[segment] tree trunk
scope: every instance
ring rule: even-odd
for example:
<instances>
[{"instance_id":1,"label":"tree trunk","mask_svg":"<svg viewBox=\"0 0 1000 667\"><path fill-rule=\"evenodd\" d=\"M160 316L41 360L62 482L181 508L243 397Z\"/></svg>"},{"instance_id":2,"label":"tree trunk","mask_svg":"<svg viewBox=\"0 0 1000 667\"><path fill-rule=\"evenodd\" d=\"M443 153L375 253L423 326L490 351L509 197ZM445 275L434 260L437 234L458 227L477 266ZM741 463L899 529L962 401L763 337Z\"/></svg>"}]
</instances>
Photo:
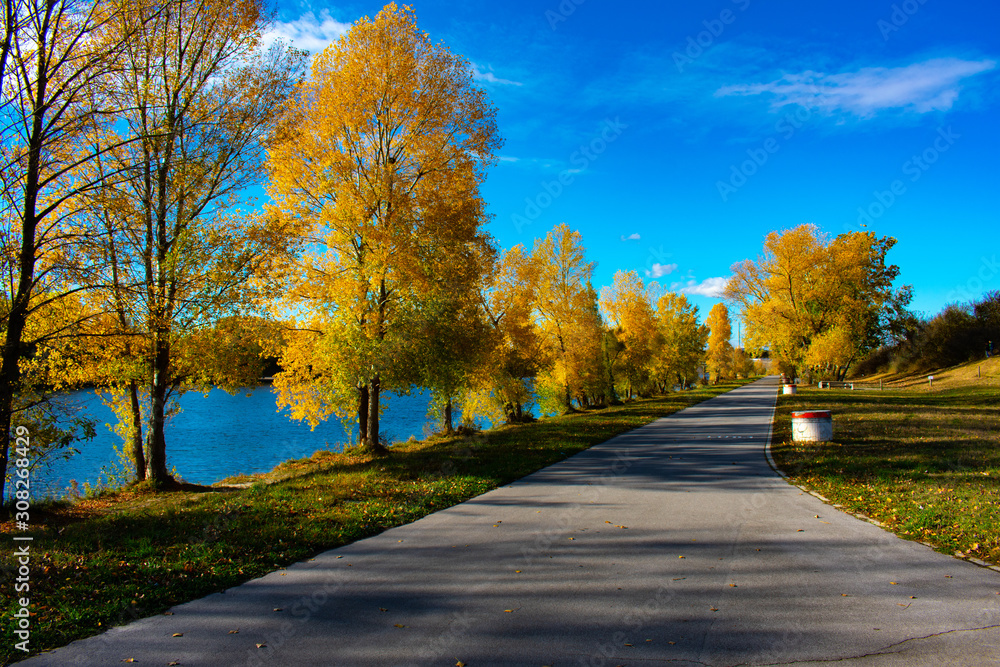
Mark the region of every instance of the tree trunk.
<instances>
[{"instance_id":1,"label":"tree trunk","mask_svg":"<svg viewBox=\"0 0 1000 667\"><path fill-rule=\"evenodd\" d=\"M358 389L359 393L358 414L359 433L358 438L358 445L363 447L367 446L368 432L369 391L367 384L359 383Z\"/></svg>"},{"instance_id":2,"label":"tree trunk","mask_svg":"<svg viewBox=\"0 0 1000 667\"><path fill-rule=\"evenodd\" d=\"M14 400L20 380L19 364L21 343L26 318L24 314L25 309L19 305L20 299L15 299L13 307L7 318L7 334L3 348L0 370L0 450L0 500L4 497L6 474L8 466L11 438L11 430L14 407Z\"/></svg>"},{"instance_id":3,"label":"tree trunk","mask_svg":"<svg viewBox=\"0 0 1000 667\"><path fill-rule=\"evenodd\" d=\"M367 422L368 448L372 453L379 454L383 454L387 452L387 448L382 445L379 438L379 406L380 384L380 377L376 375L371 378L369 383L368 394L368 417Z\"/></svg>"},{"instance_id":4,"label":"tree trunk","mask_svg":"<svg viewBox=\"0 0 1000 667\"><path fill-rule=\"evenodd\" d=\"M157 483L163 483L173 481L166 468L164 429L165 421L165 408L168 385L169 344L163 339L163 334L159 333L156 337L150 391L151 406L147 436L147 478Z\"/></svg>"},{"instance_id":5,"label":"tree trunk","mask_svg":"<svg viewBox=\"0 0 1000 667\"><path fill-rule=\"evenodd\" d=\"M449 397L444 407L444 425L446 430L446 434L451 434L454 432L452 420L452 415L453 407L451 398Z\"/></svg>"},{"instance_id":6,"label":"tree trunk","mask_svg":"<svg viewBox=\"0 0 1000 667\"><path fill-rule=\"evenodd\" d=\"M131 439L130 446L132 459L135 465L136 481L139 482L146 480L147 473L143 445L141 410L138 397L138 389L136 381L132 381L129 386L130 402L132 421Z\"/></svg>"}]
</instances>

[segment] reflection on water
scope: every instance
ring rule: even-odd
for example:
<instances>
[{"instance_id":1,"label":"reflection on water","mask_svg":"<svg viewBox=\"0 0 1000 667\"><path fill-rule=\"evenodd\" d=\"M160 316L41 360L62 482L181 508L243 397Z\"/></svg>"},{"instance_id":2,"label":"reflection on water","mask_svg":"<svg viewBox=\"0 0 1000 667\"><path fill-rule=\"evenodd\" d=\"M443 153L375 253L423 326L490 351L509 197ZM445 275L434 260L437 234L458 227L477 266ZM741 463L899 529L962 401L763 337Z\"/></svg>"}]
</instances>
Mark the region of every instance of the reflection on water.
<instances>
[{"instance_id":1,"label":"reflection on water","mask_svg":"<svg viewBox=\"0 0 1000 667\"><path fill-rule=\"evenodd\" d=\"M278 413L272 387L262 386L234 396L216 388L207 395L188 393L179 398L182 412L169 421L165 430L168 469L174 469L187 483L210 484L234 474L266 472L284 460L307 457L317 450L341 451L344 442L356 439L356 426L348 436L339 420L334 418L311 429L307 423L290 420L287 408ZM76 445L79 453L66 460L54 461L49 468L35 472L32 477L33 497L64 496L71 482L95 484L101 479L102 469L118 459L115 449L121 442L105 424L115 424L114 415L93 391L78 391L65 397L68 402L81 408L79 416L96 419L97 438ZM433 428L426 417L430 395L415 392L407 396L388 395L381 423L382 436L392 440L407 440L411 435L421 439Z\"/></svg>"}]
</instances>

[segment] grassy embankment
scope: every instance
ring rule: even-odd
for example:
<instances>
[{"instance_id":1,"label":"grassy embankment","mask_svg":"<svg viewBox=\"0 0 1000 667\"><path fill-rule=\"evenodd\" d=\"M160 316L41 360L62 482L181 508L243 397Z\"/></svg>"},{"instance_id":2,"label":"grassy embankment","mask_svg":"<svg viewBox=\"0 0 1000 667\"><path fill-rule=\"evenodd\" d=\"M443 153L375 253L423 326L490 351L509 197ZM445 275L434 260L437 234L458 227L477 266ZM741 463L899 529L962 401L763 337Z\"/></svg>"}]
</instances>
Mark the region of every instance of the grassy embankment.
<instances>
[{"instance_id":1,"label":"grassy embankment","mask_svg":"<svg viewBox=\"0 0 1000 667\"><path fill-rule=\"evenodd\" d=\"M940 551L995 564L1000 563L1000 358L935 372L932 387L926 375L876 376L862 380L876 387L881 378L884 391L801 388L797 396L780 396L776 413L772 453L777 464L795 483L815 491L848 510L868 516L903 537L927 543ZM807 409L831 409L834 421L834 443L791 443L791 411Z\"/></svg>"},{"instance_id":2,"label":"grassy embankment","mask_svg":"<svg viewBox=\"0 0 1000 667\"><path fill-rule=\"evenodd\" d=\"M253 476L249 488L219 488L197 492L145 493L127 492L32 513L33 536L31 569L32 649L54 648L139 617L156 614L173 605L225 589L325 550L363 538L460 502L507 483L610 438L739 386L728 384L513 426L506 426L469 437L435 437L426 441L395 444L389 456L374 460L362 454L318 452L312 458L286 462L267 475ZM7 558L2 589L6 637L12 637L13 563ZM24 657L7 643L3 648L5 660ZM13 533L13 524L5 522L1 532Z\"/></svg>"}]
</instances>

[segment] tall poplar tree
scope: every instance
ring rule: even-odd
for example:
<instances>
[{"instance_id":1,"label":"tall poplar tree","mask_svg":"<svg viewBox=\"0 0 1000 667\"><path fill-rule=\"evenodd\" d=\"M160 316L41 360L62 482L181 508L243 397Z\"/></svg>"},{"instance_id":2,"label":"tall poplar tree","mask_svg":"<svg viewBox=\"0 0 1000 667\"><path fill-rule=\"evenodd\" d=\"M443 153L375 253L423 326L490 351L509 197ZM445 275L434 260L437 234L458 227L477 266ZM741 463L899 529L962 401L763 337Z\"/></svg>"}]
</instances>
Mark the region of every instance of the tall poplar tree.
<instances>
[{"instance_id":1,"label":"tall poplar tree","mask_svg":"<svg viewBox=\"0 0 1000 667\"><path fill-rule=\"evenodd\" d=\"M374 19L362 18L344 36L313 59L311 75L299 88L292 107L294 118L289 139L271 151L269 193L274 201L273 215L287 221L311 247L300 264L289 267L287 308L296 316L281 361L284 370L275 380L282 403L290 406L294 415L314 421L335 414L359 422L359 439L373 451L380 452L379 425L381 391L408 384L410 374L398 364L408 343L402 312L420 295L445 288L445 278L459 267L475 265L491 243L481 226L486 218L479 188L500 144L494 110L484 91L473 84L471 64L418 29L413 9L389 4Z\"/></svg>"},{"instance_id":2,"label":"tall poplar tree","mask_svg":"<svg viewBox=\"0 0 1000 667\"><path fill-rule=\"evenodd\" d=\"M113 131L123 137L122 147L104 153L92 166L103 185L84 200L101 231L87 247L93 263L103 268L99 296L125 343L120 349L138 362L107 381L128 390L133 459L139 460L137 429L143 416L136 395L141 384L149 402L144 421L146 478L159 483L169 481L164 428L172 398L187 389L246 384L257 377L238 377L235 366L221 368L205 357L208 341L234 340L232 336L204 336L232 315L258 313L265 290L262 277L269 274L289 243L282 221L270 217L241 213L237 208L246 189L263 181L265 151L281 131L286 102L298 79L303 55L279 45L263 51L260 36L269 19L261 0L122 0L124 10L112 27L127 38L107 95L123 110Z\"/></svg>"}]
</instances>

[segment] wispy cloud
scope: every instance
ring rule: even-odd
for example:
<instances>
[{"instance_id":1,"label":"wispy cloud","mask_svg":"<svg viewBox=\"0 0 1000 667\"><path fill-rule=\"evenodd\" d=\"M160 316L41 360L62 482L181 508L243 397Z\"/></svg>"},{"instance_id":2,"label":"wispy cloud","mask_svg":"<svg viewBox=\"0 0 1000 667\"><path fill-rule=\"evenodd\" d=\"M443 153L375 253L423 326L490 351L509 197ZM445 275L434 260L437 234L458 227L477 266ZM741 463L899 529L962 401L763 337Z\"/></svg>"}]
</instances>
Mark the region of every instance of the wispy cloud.
<instances>
[{"instance_id":1,"label":"wispy cloud","mask_svg":"<svg viewBox=\"0 0 1000 667\"><path fill-rule=\"evenodd\" d=\"M711 298L721 298L728 278L724 277L715 277L706 279L700 283L695 280L689 280L685 282L672 284L671 289L680 291L687 294L698 295Z\"/></svg>"},{"instance_id":2,"label":"wispy cloud","mask_svg":"<svg viewBox=\"0 0 1000 667\"><path fill-rule=\"evenodd\" d=\"M474 80L499 85L523 86L524 84L521 82L500 78L495 75L492 67L488 67L484 70L477 64L473 63L472 66Z\"/></svg>"},{"instance_id":3,"label":"wispy cloud","mask_svg":"<svg viewBox=\"0 0 1000 667\"><path fill-rule=\"evenodd\" d=\"M641 239L641 235L637 233L633 233L628 236L621 236L621 241L637 241Z\"/></svg>"},{"instance_id":4,"label":"wispy cloud","mask_svg":"<svg viewBox=\"0 0 1000 667\"><path fill-rule=\"evenodd\" d=\"M771 97L772 106L776 108L793 104L828 114L847 113L863 118L870 118L879 112L892 109L923 113L948 110L954 105L966 79L997 68L994 60L971 61L954 58L938 58L902 67L866 67L856 71L830 74L808 70L798 74L787 74L769 83L723 86L714 93L717 97L766 95Z\"/></svg>"},{"instance_id":5,"label":"wispy cloud","mask_svg":"<svg viewBox=\"0 0 1000 667\"><path fill-rule=\"evenodd\" d=\"M295 20L286 22L276 22L269 32L264 33L262 40L266 47L279 40L288 43L297 48L302 49L314 55L322 51L350 29L351 24L338 21L332 17L327 10L322 10L318 16L312 12L308 12Z\"/></svg>"},{"instance_id":6,"label":"wispy cloud","mask_svg":"<svg viewBox=\"0 0 1000 667\"><path fill-rule=\"evenodd\" d=\"M664 265L655 262L650 269L645 271L646 277L651 278L659 278L670 274L677 270L678 266L676 263Z\"/></svg>"}]
</instances>

